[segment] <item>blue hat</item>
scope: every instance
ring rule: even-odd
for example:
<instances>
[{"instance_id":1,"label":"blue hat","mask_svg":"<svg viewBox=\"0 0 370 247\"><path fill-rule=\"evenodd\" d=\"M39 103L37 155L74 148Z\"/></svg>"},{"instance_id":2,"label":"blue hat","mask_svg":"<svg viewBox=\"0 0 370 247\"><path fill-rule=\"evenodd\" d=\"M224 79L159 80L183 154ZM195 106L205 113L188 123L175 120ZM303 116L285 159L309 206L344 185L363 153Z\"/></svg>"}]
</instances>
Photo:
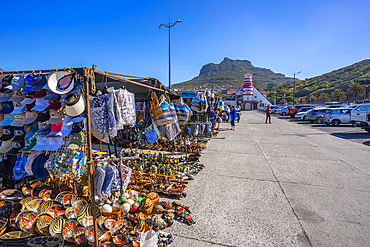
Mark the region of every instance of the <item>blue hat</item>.
<instances>
[{"instance_id":1,"label":"blue hat","mask_svg":"<svg viewBox=\"0 0 370 247\"><path fill-rule=\"evenodd\" d=\"M20 103L14 103L13 106L14 106L14 104L16 105L15 106L12 112L10 113L13 114L21 114L25 112L26 112L26 105L24 105Z\"/></svg>"},{"instance_id":2,"label":"blue hat","mask_svg":"<svg viewBox=\"0 0 370 247\"><path fill-rule=\"evenodd\" d=\"M0 121L0 125L7 126L11 124L15 119L15 116L11 114L6 114L4 115L4 119L1 123Z\"/></svg>"},{"instance_id":3,"label":"blue hat","mask_svg":"<svg viewBox=\"0 0 370 247\"><path fill-rule=\"evenodd\" d=\"M84 120L80 122L78 122L73 124L72 129L70 133L71 134L78 134L82 129L83 131L85 122Z\"/></svg>"},{"instance_id":4,"label":"blue hat","mask_svg":"<svg viewBox=\"0 0 370 247\"><path fill-rule=\"evenodd\" d=\"M2 105L2 109L0 111L1 114L7 114L11 113L14 109L13 102L7 101L8 102L3 102Z\"/></svg>"},{"instance_id":5,"label":"blue hat","mask_svg":"<svg viewBox=\"0 0 370 247\"><path fill-rule=\"evenodd\" d=\"M35 91L39 91L43 89L42 88L46 85L44 84L47 84L47 80L45 76L42 74L35 76L32 80L31 84L32 86L31 90Z\"/></svg>"},{"instance_id":6,"label":"blue hat","mask_svg":"<svg viewBox=\"0 0 370 247\"><path fill-rule=\"evenodd\" d=\"M24 131L25 129L26 134L24 138L25 141L31 140L35 138L36 138L36 134L39 129L38 128L38 123L36 122L32 124L28 124L24 126Z\"/></svg>"},{"instance_id":7,"label":"blue hat","mask_svg":"<svg viewBox=\"0 0 370 247\"><path fill-rule=\"evenodd\" d=\"M74 117L66 116L64 120L63 119L63 123L72 122L76 123L79 122L80 122L85 119L86 115L84 111L82 114L76 117Z\"/></svg>"},{"instance_id":8,"label":"blue hat","mask_svg":"<svg viewBox=\"0 0 370 247\"><path fill-rule=\"evenodd\" d=\"M63 136L61 137L67 136L71 133L72 129L74 123L73 122L69 122L65 123L63 122L61 130L54 135L57 136Z\"/></svg>"},{"instance_id":9,"label":"blue hat","mask_svg":"<svg viewBox=\"0 0 370 247\"><path fill-rule=\"evenodd\" d=\"M27 158L25 155L19 154L17 156L17 160L15 163L13 170L13 175L15 180L21 179L30 175L26 172L25 167L25 166L27 162Z\"/></svg>"},{"instance_id":10,"label":"blue hat","mask_svg":"<svg viewBox=\"0 0 370 247\"><path fill-rule=\"evenodd\" d=\"M25 86L25 88L20 92L24 93L28 93L31 89L32 87L31 83L33 79L34 75L33 77L33 74L28 74L24 80Z\"/></svg>"},{"instance_id":11,"label":"blue hat","mask_svg":"<svg viewBox=\"0 0 370 247\"><path fill-rule=\"evenodd\" d=\"M47 91L47 96L46 94L45 100L55 100L59 98L61 96L57 94L56 94L51 91Z\"/></svg>"},{"instance_id":12,"label":"blue hat","mask_svg":"<svg viewBox=\"0 0 370 247\"><path fill-rule=\"evenodd\" d=\"M51 124L47 124L47 126L45 126L45 127L38 130L36 134L37 135L44 136L50 133L51 131Z\"/></svg>"},{"instance_id":13,"label":"blue hat","mask_svg":"<svg viewBox=\"0 0 370 247\"><path fill-rule=\"evenodd\" d=\"M44 164L47 160L49 157L49 155L44 154L46 153L41 153L41 154L37 156L34 160L32 164L32 168L33 176L39 179L41 179L45 178L50 175L49 174L48 171L44 168Z\"/></svg>"}]
</instances>

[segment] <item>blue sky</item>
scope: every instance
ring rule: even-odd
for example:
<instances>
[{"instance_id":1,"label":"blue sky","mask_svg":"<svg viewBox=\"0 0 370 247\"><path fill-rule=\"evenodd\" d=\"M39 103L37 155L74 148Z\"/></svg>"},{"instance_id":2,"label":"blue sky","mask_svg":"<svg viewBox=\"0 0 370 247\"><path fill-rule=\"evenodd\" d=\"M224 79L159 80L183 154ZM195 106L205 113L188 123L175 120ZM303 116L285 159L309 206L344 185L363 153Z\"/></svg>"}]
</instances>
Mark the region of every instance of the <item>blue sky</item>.
<instances>
[{"instance_id":1,"label":"blue sky","mask_svg":"<svg viewBox=\"0 0 370 247\"><path fill-rule=\"evenodd\" d=\"M90 66L97 63L99 70L142 76L154 77L168 85L168 28L157 29L161 23L173 22L179 18L184 21L171 29L171 49L172 83L186 81L198 75L202 65L209 63L219 63L226 57L251 61L254 66L267 68L291 77L294 71L302 71L298 78L302 79L315 76L370 58L370 18L368 14L370 7L370 0L318 0L302 1L250 0L176 1L95 1L65 1L59 2L47 1L2 1L0 44L1 51L0 67L6 70L32 70Z\"/></svg>"}]
</instances>

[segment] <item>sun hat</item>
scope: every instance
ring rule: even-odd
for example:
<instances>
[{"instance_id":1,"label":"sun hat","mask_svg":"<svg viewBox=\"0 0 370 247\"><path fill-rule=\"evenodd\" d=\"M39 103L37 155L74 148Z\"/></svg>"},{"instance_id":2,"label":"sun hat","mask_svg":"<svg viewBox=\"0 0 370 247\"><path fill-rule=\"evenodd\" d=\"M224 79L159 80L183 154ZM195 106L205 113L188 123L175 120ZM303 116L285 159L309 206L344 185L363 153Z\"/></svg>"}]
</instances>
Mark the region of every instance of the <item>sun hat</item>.
<instances>
[{"instance_id":1,"label":"sun hat","mask_svg":"<svg viewBox=\"0 0 370 247\"><path fill-rule=\"evenodd\" d=\"M25 166L27 162L27 158L25 155L19 154L17 155L17 159L13 168L13 176L15 180L18 180L28 176L30 175L26 172Z\"/></svg>"},{"instance_id":2,"label":"sun hat","mask_svg":"<svg viewBox=\"0 0 370 247\"><path fill-rule=\"evenodd\" d=\"M32 80L31 83L32 87L31 90L36 91L40 91L44 87L47 82L45 75L41 74L40 75L36 75Z\"/></svg>"},{"instance_id":3,"label":"sun hat","mask_svg":"<svg viewBox=\"0 0 370 247\"><path fill-rule=\"evenodd\" d=\"M36 135L40 136L44 136L48 135L51 131L51 124L48 124L44 127L40 128L40 127L39 125L39 129L36 134Z\"/></svg>"},{"instance_id":4,"label":"sun hat","mask_svg":"<svg viewBox=\"0 0 370 247\"><path fill-rule=\"evenodd\" d=\"M12 173L12 168L13 168L17 158L15 157L17 156L6 155L2 161L0 163L0 176L6 176Z\"/></svg>"},{"instance_id":5,"label":"sun hat","mask_svg":"<svg viewBox=\"0 0 370 247\"><path fill-rule=\"evenodd\" d=\"M55 134L55 136L68 136L71 132L73 126L73 122L69 122L65 123L62 123L62 126L60 131Z\"/></svg>"},{"instance_id":6,"label":"sun hat","mask_svg":"<svg viewBox=\"0 0 370 247\"><path fill-rule=\"evenodd\" d=\"M46 97L46 90L42 90L37 92L31 97L33 98L37 98L35 99L40 98Z\"/></svg>"},{"instance_id":7,"label":"sun hat","mask_svg":"<svg viewBox=\"0 0 370 247\"><path fill-rule=\"evenodd\" d=\"M18 151L21 152L28 152L32 150L32 149L36 144L36 139L31 140L25 141L24 147L20 150Z\"/></svg>"},{"instance_id":8,"label":"sun hat","mask_svg":"<svg viewBox=\"0 0 370 247\"><path fill-rule=\"evenodd\" d=\"M38 113L35 111L30 111L32 112L28 112L24 113L26 114L25 119L21 122L24 124L29 124L34 122L38 116Z\"/></svg>"},{"instance_id":9,"label":"sun hat","mask_svg":"<svg viewBox=\"0 0 370 247\"><path fill-rule=\"evenodd\" d=\"M36 144L32 149L32 151L41 151L45 150L45 149L49 144L49 138L41 136L40 135L37 139Z\"/></svg>"},{"instance_id":10,"label":"sun hat","mask_svg":"<svg viewBox=\"0 0 370 247\"><path fill-rule=\"evenodd\" d=\"M35 102L36 98L32 98L32 96L26 96L23 100L23 101L19 102L22 104L27 105L25 104L30 104L34 102Z\"/></svg>"},{"instance_id":11,"label":"sun hat","mask_svg":"<svg viewBox=\"0 0 370 247\"><path fill-rule=\"evenodd\" d=\"M11 155L15 155L19 153L19 149L20 150L24 147L24 143L23 141L21 142L16 142L12 141L12 149L7 152L7 154Z\"/></svg>"},{"instance_id":12,"label":"sun hat","mask_svg":"<svg viewBox=\"0 0 370 247\"><path fill-rule=\"evenodd\" d=\"M41 98L37 98L36 100L36 103L34 107L30 110L43 111L50 105L50 104L48 100L45 100L45 97Z\"/></svg>"},{"instance_id":13,"label":"sun hat","mask_svg":"<svg viewBox=\"0 0 370 247\"><path fill-rule=\"evenodd\" d=\"M61 131L61 130L63 123L61 122L57 124L51 124L51 132L46 136L49 137L55 137L58 132Z\"/></svg>"},{"instance_id":14,"label":"sun hat","mask_svg":"<svg viewBox=\"0 0 370 247\"><path fill-rule=\"evenodd\" d=\"M64 143L63 137L52 137L48 138L49 140L49 144L47 148L44 150L55 151L61 147Z\"/></svg>"},{"instance_id":15,"label":"sun hat","mask_svg":"<svg viewBox=\"0 0 370 247\"><path fill-rule=\"evenodd\" d=\"M2 103L2 107L0 111L1 114L7 114L11 113L14 109L13 102L7 101Z\"/></svg>"},{"instance_id":16,"label":"sun hat","mask_svg":"<svg viewBox=\"0 0 370 247\"><path fill-rule=\"evenodd\" d=\"M77 134L82 130L84 129L85 121L84 119L83 121L76 123L73 124L72 129L70 133L71 134Z\"/></svg>"},{"instance_id":17,"label":"sun hat","mask_svg":"<svg viewBox=\"0 0 370 247\"><path fill-rule=\"evenodd\" d=\"M57 94L64 94L69 92L73 89L74 83L74 74L72 74L64 71L56 72L58 71L51 73L48 78L47 81L48 86L51 91Z\"/></svg>"},{"instance_id":18,"label":"sun hat","mask_svg":"<svg viewBox=\"0 0 370 247\"><path fill-rule=\"evenodd\" d=\"M9 100L13 95L14 94L8 93L0 93L0 102L2 102L9 101Z\"/></svg>"},{"instance_id":19,"label":"sun hat","mask_svg":"<svg viewBox=\"0 0 370 247\"><path fill-rule=\"evenodd\" d=\"M71 122L80 122L85 119L86 116L84 111L82 114L76 117L74 117L66 116L63 121L64 123Z\"/></svg>"},{"instance_id":20,"label":"sun hat","mask_svg":"<svg viewBox=\"0 0 370 247\"><path fill-rule=\"evenodd\" d=\"M59 99L55 99L57 100L49 100L49 106L45 109L51 109L56 110L61 108L61 102L60 104Z\"/></svg>"},{"instance_id":21,"label":"sun hat","mask_svg":"<svg viewBox=\"0 0 370 247\"><path fill-rule=\"evenodd\" d=\"M75 94L76 93L83 88L82 84L81 84L80 80L77 80L74 84L74 86L72 90L68 93L62 95L60 102L64 102L66 97L71 94Z\"/></svg>"},{"instance_id":22,"label":"sun hat","mask_svg":"<svg viewBox=\"0 0 370 247\"><path fill-rule=\"evenodd\" d=\"M0 139L1 141L5 141L9 140L14 137L14 127L12 126L7 126L3 127L2 132L2 136L1 134Z\"/></svg>"},{"instance_id":23,"label":"sun hat","mask_svg":"<svg viewBox=\"0 0 370 247\"><path fill-rule=\"evenodd\" d=\"M50 113L50 117L48 121L48 123L53 124L57 124L61 122L63 120L64 116L60 111L51 109L49 113Z\"/></svg>"},{"instance_id":24,"label":"sun hat","mask_svg":"<svg viewBox=\"0 0 370 247\"><path fill-rule=\"evenodd\" d=\"M66 107L65 108L66 114L71 117L75 117L78 116L84 112L85 108L85 99L82 93L82 90L79 90L77 93L68 95L65 100Z\"/></svg>"},{"instance_id":25,"label":"sun hat","mask_svg":"<svg viewBox=\"0 0 370 247\"><path fill-rule=\"evenodd\" d=\"M44 110L46 111L38 112L38 116L35 121L40 122L47 122L45 121L49 120L50 116L49 114L49 110Z\"/></svg>"},{"instance_id":26,"label":"sun hat","mask_svg":"<svg viewBox=\"0 0 370 247\"><path fill-rule=\"evenodd\" d=\"M1 123L0 121L0 125L7 126L11 124L15 119L15 116L11 114L6 114L4 115L4 119Z\"/></svg>"},{"instance_id":27,"label":"sun hat","mask_svg":"<svg viewBox=\"0 0 370 247\"><path fill-rule=\"evenodd\" d=\"M36 138L36 134L38 130L38 123L36 122L32 124L26 124L24 127L24 131L25 129L26 134L24 138L25 141L31 140Z\"/></svg>"},{"instance_id":28,"label":"sun hat","mask_svg":"<svg viewBox=\"0 0 370 247\"><path fill-rule=\"evenodd\" d=\"M15 142L17 142L24 141L24 140L26 133L23 127L15 127L14 130L14 137L12 141Z\"/></svg>"},{"instance_id":29,"label":"sun hat","mask_svg":"<svg viewBox=\"0 0 370 247\"><path fill-rule=\"evenodd\" d=\"M14 75L11 81L11 84L5 87L6 89L15 90L19 90L23 88L25 83L24 84L24 79L23 75L19 74L15 74L17 75Z\"/></svg>"},{"instance_id":30,"label":"sun hat","mask_svg":"<svg viewBox=\"0 0 370 247\"><path fill-rule=\"evenodd\" d=\"M48 171L44 168L44 164L47 160L49 156L44 153L40 153L33 161L32 164L32 170L33 176L39 179L42 179L48 176L49 175Z\"/></svg>"},{"instance_id":31,"label":"sun hat","mask_svg":"<svg viewBox=\"0 0 370 247\"><path fill-rule=\"evenodd\" d=\"M51 100L55 100L59 98L61 96L58 94L56 94L50 90L47 90L46 98L44 99Z\"/></svg>"},{"instance_id":32,"label":"sun hat","mask_svg":"<svg viewBox=\"0 0 370 247\"><path fill-rule=\"evenodd\" d=\"M8 141L3 141L0 147L0 153L6 153L10 150L12 149L12 141L10 140L6 140Z\"/></svg>"},{"instance_id":33,"label":"sun hat","mask_svg":"<svg viewBox=\"0 0 370 247\"><path fill-rule=\"evenodd\" d=\"M0 92L11 92L11 90L7 89L6 88L6 87L11 85L11 80L12 82L13 75L5 75L7 76L3 77L2 82L2 87L0 88Z\"/></svg>"},{"instance_id":34,"label":"sun hat","mask_svg":"<svg viewBox=\"0 0 370 247\"><path fill-rule=\"evenodd\" d=\"M82 130L80 133L76 134L70 135L70 141L68 147L70 149L77 149L81 147L85 141L86 139L85 135Z\"/></svg>"},{"instance_id":35,"label":"sun hat","mask_svg":"<svg viewBox=\"0 0 370 247\"><path fill-rule=\"evenodd\" d=\"M27 93L31 90L32 86L31 83L33 79L34 75L32 74L28 74L24 80L25 87L24 88L21 92L23 93Z\"/></svg>"}]
</instances>

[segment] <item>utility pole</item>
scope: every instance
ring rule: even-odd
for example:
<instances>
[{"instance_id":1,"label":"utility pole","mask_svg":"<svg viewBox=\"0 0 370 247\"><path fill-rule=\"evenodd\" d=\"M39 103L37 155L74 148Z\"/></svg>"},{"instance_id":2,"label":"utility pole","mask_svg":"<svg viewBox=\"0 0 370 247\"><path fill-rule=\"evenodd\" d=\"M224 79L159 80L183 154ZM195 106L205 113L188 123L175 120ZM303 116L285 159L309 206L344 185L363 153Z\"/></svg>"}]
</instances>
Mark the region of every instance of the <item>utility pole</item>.
<instances>
[{"instance_id":1,"label":"utility pole","mask_svg":"<svg viewBox=\"0 0 370 247\"><path fill-rule=\"evenodd\" d=\"M286 99L285 101L286 93L284 93L284 103L286 106Z\"/></svg>"},{"instance_id":2,"label":"utility pole","mask_svg":"<svg viewBox=\"0 0 370 247\"><path fill-rule=\"evenodd\" d=\"M296 73L294 70L294 81L293 96L293 107L295 104L295 76L300 73L302 72L300 71Z\"/></svg>"},{"instance_id":3,"label":"utility pole","mask_svg":"<svg viewBox=\"0 0 370 247\"><path fill-rule=\"evenodd\" d=\"M276 89L275 91L274 104L275 106L276 104Z\"/></svg>"}]
</instances>

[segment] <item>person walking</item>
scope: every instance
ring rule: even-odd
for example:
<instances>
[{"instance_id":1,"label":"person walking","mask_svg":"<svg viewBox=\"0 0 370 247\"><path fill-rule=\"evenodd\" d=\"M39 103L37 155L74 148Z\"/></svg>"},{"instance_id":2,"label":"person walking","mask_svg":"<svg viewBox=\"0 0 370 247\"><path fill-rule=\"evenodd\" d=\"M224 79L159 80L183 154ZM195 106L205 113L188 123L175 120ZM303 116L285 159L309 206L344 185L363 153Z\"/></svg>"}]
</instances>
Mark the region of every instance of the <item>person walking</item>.
<instances>
[{"instance_id":1,"label":"person walking","mask_svg":"<svg viewBox=\"0 0 370 247\"><path fill-rule=\"evenodd\" d=\"M235 131L235 119L238 117L237 114L236 110L234 106L231 106L230 116L229 118L231 125L231 129L229 129Z\"/></svg>"},{"instance_id":2,"label":"person walking","mask_svg":"<svg viewBox=\"0 0 370 247\"><path fill-rule=\"evenodd\" d=\"M269 104L268 107L266 110L266 118L265 123L267 124L268 119L269 120L269 124L271 124L271 114L270 116L271 112L271 109Z\"/></svg>"}]
</instances>

